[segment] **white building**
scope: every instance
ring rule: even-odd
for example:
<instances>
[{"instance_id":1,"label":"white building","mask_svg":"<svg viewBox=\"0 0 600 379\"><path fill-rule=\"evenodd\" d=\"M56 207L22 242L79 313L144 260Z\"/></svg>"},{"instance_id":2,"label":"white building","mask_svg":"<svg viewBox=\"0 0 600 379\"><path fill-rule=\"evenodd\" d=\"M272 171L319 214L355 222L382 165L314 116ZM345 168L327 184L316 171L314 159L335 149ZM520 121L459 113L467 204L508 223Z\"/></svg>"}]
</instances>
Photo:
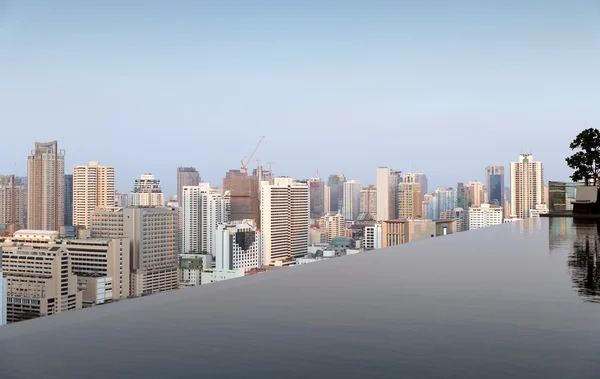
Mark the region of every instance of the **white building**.
<instances>
[{"instance_id":1,"label":"white building","mask_svg":"<svg viewBox=\"0 0 600 379\"><path fill-rule=\"evenodd\" d=\"M382 248L382 224L379 223L372 226L365 227L364 240L364 249L367 250L379 249Z\"/></svg>"},{"instance_id":2,"label":"white building","mask_svg":"<svg viewBox=\"0 0 600 379\"><path fill-rule=\"evenodd\" d=\"M502 207L485 203L477 207L473 207L469 208L469 230L479 229L494 225L498 225L503 223L503 211Z\"/></svg>"},{"instance_id":3,"label":"white building","mask_svg":"<svg viewBox=\"0 0 600 379\"><path fill-rule=\"evenodd\" d=\"M208 271L212 270L212 255L208 254L179 254L179 264L180 282L184 287L202 285L202 273Z\"/></svg>"},{"instance_id":4,"label":"white building","mask_svg":"<svg viewBox=\"0 0 600 379\"><path fill-rule=\"evenodd\" d=\"M182 253L209 253L214 255L214 245L213 241L215 232L218 224L230 221L231 207L230 192L226 190L224 194L217 193L210 189L209 183L201 183L197 186L184 186L182 192L182 198L180 202L180 208L182 224L181 245Z\"/></svg>"},{"instance_id":5,"label":"white building","mask_svg":"<svg viewBox=\"0 0 600 379\"><path fill-rule=\"evenodd\" d=\"M3 275L1 269L0 272L0 325L5 325L7 322L6 316L7 314L7 280Z\"/></svg>"},{"instance_id":6,"label":"white building","mask_svg":"<svg viewBox=\"0 0 600 379\"><path fill-rule=\"evenodd\" d=\"M227 270L220 270L215 269L202 272L202 284L208 284L225 280L234 279L239 277L243 277L245 274L243 269Z\"/></svg>"},{"instance_id":7,"label":"white building","mask_svg":"<svg viewBox=\"0 0 600 379\"><path fill-rule=\"evenodd\" d=\"M534 209L530 209L529 212L529 217L534 218L539 218L540 216L540 214L547 214L550 212L549 211L546 204L538 204Z\"/></svg>"},{"instance_id":8,"label":"white building","mask_svg":"<svg viewBox=\"0 0 600 379\"><path fill-rule=\"evenodd\" d=\"M98 207L113 207L115 204L115 174L114 167L110 166L101 166L95 161L90 161L87 166L82 165L73 167L73 225L89 227L91 213Z\"/></svg>"},{"instance_id":9,"label":"white building","mask_svg":"<svg viewBox=\"0 0 600 379\"><path fill-rule=\"evenodd\" d=\"M240 222L222 223L217 225L214 238L215 246L214 255L216 262L215 270L232 270L243 269L245 270L262 266L262 236L260 231L256 227L255 223L250 220L244 220Z\"/></svg>"},{"instance_id":10,"label":"white building","mask_svg":"<svg viewBox=\"0 0 600 379\"><path fill-rule=\"evenodd\" d=\"M130 202L132 206L142 206L161 207L165 206L165 199L161 187L160 180L156 179L153 174L142 174L140 179L136 179L133 192L131 196Z\"/></svg>"},{"instance_id":11,"label":"white building","mask_svg":"<svg viewBox=\"0 0 600 379\"><path fill-rule=\"evenodd\" d=\"M378 167L376 174L377 212L377 221L396 219L396 198L398 179L400 172L386 167Z\"/></svg>"},{"instance_id":12,"label":"white building","mask_svg":"<svg viewBox=\"0 0 600 379\"><path fill-rule=\"evenodd\" d=\"M351 180L343 183L343 193L342 208L342 212L344 219L349 220L356 220L360 213L360 199L361 191L360 182L357 180Z\"/></svg>"},{"instance_id":13,"label":"white building","mask_svg":"<svg viewBox=\"0 0 600 379\"><path fill-rule=\"evenodd\" d=\"M510 171L510 179L511 183L510 188L511 193L510 200L510 214L511 218L528 218L530 209L535 209L537 204L542 204L544 200L543 185L543 171L542 162L534 162L532 154L521 154L519 158L519 162L511 162Z\"/></svg>"},{"instance_id":14,"label":"white building","mask_svg":"<svg viewBox=\"0 0 600 379\"><path fill-rule=\"evenodd\" d=\"M309 191L308 184L295 182L290 178L281 177L274 179L273 185L265 181L261 182L261 227L263 235L263 265L272 265L290 262L295 258L304 256L307 252L310 238Z\"/></svg>"}]
</instances>

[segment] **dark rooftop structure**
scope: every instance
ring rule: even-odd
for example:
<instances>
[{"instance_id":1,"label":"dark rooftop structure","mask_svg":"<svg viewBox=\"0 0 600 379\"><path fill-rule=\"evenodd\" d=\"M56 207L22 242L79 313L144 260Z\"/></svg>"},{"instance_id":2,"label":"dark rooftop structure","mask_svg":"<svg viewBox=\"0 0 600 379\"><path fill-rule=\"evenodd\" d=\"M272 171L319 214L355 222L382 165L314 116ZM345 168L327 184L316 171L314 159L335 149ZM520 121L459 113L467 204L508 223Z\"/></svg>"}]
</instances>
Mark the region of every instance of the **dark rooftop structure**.
<instances>
[{"instance_id":1,"label":"dark rooftop structure","mask_svg":"<svg viewBox=\"0 0 600 379\"><path fill-rule=\"evenodd\" d=\"M598 293L600 280L599 226L595 221L564 218L537 218L451 235L197 287L154 295L0 327L0 378L147 378L363 378L597 378L600 374L600 309Z\"/></svg>"}]
</instances>

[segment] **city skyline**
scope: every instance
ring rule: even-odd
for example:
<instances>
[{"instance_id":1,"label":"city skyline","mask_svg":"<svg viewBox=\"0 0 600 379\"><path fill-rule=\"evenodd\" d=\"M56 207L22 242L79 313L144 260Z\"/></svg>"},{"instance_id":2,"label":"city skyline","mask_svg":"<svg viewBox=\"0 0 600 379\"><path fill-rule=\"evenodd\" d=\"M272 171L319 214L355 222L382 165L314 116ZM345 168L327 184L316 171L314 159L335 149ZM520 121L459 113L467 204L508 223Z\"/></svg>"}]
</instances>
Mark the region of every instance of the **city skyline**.
<instances>
[{"instance_id":1,"label":"city skyline","mask_svg":"<svg viewBox=\"0 0 600 379\"><path fill-rule=\"evenodd\" d=\"M430 189L483 179L483 166L496 165L507 167L515 154L531 152L546 165L546 177L566 181L570 172L563 159L570 151L566 142L582 128L600 125L594 98L600 83L594 63L598 61L597 18L593 2L582 1L564 6L534 0L523 5L458 2L444 12L435 11L440 2L420 2L416 5L374 2L363 5L348 2L325 5L309 1L294 6L266 2L256 6L250 18L234 12L225 2L214 5L182 3L175 7L149 3L142 14L134 7L117 9L118 3L105 1L100 5L34 2L1 4L0 58L3 62L0 121L10 142L0 153L0 173L26 175L25 156L34 141L58 141L66 153L66 172L93 159L116 167L116 189L127 193L139 174L151 172L162 181L166 194L176 193L175 167L194 166L206 182L218 184L229 169L239 169L239 160L250 154L260 136L267 136L252 160L273 161L274 173L301 179L340 173L365 185L375 184L373 167L388 166L407 172L426 172ZM330 154L328 159L309 153L318 145L360 150L357 154ZM461 147L467 139L491 138L496 150L483 143ZM370 144L366 155L362 144L367 133L377 145ZM93 137L82 140L80 130Z\"/></svg>"}]
</instances>

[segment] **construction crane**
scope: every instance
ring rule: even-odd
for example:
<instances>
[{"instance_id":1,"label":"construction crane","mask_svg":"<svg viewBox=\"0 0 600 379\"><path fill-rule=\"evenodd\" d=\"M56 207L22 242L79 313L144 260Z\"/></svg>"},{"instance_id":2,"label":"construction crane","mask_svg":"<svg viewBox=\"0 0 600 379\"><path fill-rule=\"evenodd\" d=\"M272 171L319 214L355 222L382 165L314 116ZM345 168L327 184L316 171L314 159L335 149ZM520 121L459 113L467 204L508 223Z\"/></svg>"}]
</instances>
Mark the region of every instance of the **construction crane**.
<instances>
[{"instance_id":1,"label":"construction crane","mask_svg":"<svg viewBox=\"0 0 600 379\"><path fill-rule=\"evenodd\" d=\"M249 164L251 160L260 145L265 137L266 136L262 136L249 158L248 158L246 162L245 163L243 158L241 161L241 169L243 173L247 174L248 170L248 162Z\"/></svg>"}]
</instances>

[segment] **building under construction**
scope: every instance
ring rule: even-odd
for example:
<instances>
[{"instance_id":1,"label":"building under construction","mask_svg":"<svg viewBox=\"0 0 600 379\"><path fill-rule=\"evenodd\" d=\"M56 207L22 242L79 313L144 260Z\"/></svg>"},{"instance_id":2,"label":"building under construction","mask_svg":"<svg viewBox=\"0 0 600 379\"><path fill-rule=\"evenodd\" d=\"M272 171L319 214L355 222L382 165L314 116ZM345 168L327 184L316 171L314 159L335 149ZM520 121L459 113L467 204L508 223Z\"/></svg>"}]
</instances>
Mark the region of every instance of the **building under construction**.
<instances>
[{"instance_id":1,"label":"building under construction","mask_svg":"<svg viewBox=\"0 0 600 379\"><path fill-rule=\"evenodd\" d=\"M259 176L251 176L239 170L229 170L223 180L223 192L230 191L231 207L231 220L241 220L250 219L255 221L258 227L260 227L260 205Z\"/></svg>"}]
</instances>

